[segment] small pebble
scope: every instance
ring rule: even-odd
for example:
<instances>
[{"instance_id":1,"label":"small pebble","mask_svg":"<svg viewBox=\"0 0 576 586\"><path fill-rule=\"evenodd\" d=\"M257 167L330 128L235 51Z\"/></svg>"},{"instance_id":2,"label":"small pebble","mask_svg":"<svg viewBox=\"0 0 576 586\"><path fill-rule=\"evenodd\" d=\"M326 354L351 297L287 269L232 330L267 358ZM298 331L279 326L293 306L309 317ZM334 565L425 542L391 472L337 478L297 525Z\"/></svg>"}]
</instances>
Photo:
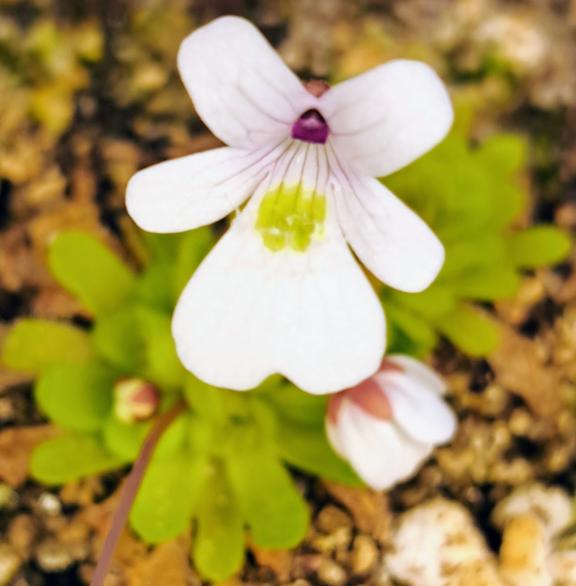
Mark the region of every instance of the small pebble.
<instances>
[{"instance_id":1,"label":"small pebble","mask_svg":"<svg viewBox=\"0 0 576 586\"><path fill-rule=\"evenodd\" d=\"M8 538L11 544L19 554L25 558L29 556L32 545L37 535L37 526L32 516L25 514L18 514L11 522L8 529Z\"/></svg>"},{"instance_id":2,"label":"small pebble","mask_svg":"<svg viewBox=\"0 0 576 586\"><path fill-rule=\"evenodd\" d=\"M18 504L19 499L17 493L8 485L4 483L0 483L0 509L13 510Z\"/></svg>"},{"instance_id":3,"label":"small pebble","mask_svg":"<svg viewBox=\"0 0 576 586\"><path fill-rule=\"evenodd\" d=\"M329 559L323 559L320 564L317 571L317 577L321 583L327 586L342 586L347 583L347 575L345 570L335 562Z\"/></svg>"},{"instance_id":4,"label":"small pebble","mask_svg":"<svg viewBox=\"0 0 576 586\"><path fill-rule=\"evenodd\" d=\"M548 562L549 550L549 542L543 522L530 512L516 517L507 522L504 531L502 545L500 551L500 572L507 586L540 586L552 584L552 578Z\"/></svg>"},{"instance_id":5,"label":"small pebble","mask_svg":"<svg viewBox=\"0 0 576 586\"><path fill-rule=\"evenodd\" d=\"M346 527L342 527L327 535L319 534L311 540L310 545L316 550L322 553L330 553L339 550L347 549L348 548L352 538L351 529Z\"/></svg>"},{"instance_id":6,"label":"small pebble","mask_svg":"<svg viewBox=\"0 0 576 586\"><path fill-rule=\"evenodd\" d=\"M338 529L343 527L348 528L352 528L352 519L345 511L333 505L328 505L321 510L317 516L315 526L321 531L325 533L331 533Z\"/></svg>"},{"instance_id":7,"label":"small pebble","mask_svg":"<svg viewBox=\"0 0 576 586\"><path fill-rule=\"evenodd\" d=\"M17 552L8 544L4 543L0 543L0 586L8 586L12 581L19 569L21 564L21 559Z\"/></svg>"},{"instance_id":8,"label":"small pebble","mask_svg":"<svg viewBox=\"0 0 576 586\"><path fill-rule=\"evenodd\" d=\"M53 540L46 540L37 547L35 554L36 560L39 566L46 572L61 572L70 566L73 561L73 559L67 547L63 544Z\"/></svg>"},{"instance_id":9,"label":"small pebble","mask_svg":"<svg viewBox=\"0 0 576 586\"><path fill-rule=\"evenodd\" d=\"M497 576L495 560L472 516L460 503L438 498L422 504L399 516L392 540L392 548L385 558L386 566L391 576L399 582L412 586L504 586Z\"/></svg>"},{"instance_id":10,"label":"small pebble","mask_svg":"<svg viewBox=\"0 0 576 586\"><path fill-rule=\"evenodd\" d=\"M510 520L520 515L529 514L536 515L544 524L544 528L550 536L556 535L569 526L573 519L572 499L569 494L559 487L549 487L536 483L529 486L524 486L517 489L506 498L498 503L492 514L492 521L497 527L502 527Z\"/></svg>"},{"instance_id":11,"label":"small pebble","mask_svg":"<svg viewBox=\"0 0 576 586\"><path fill-rule=\"evenodd\" d=\"M379 550L374 540L366 535L358 535L354 541L351 557L351 564L352 570L355 575L362 575L371 571L374 567L379 557Z\"/></svg>"},{"instance_id":12,"label":"small pebble","mask_svg":"<svg viewBox=\"0 0 576 586\"><path fill-rule=\"evenodd\" d=\"M38 499L38 504L42 512L47 515L53 516L60 515L62 508L61 503L57 496L51 493L46 492L42 493Z\"/></svg>"},{"instance_id":13,"label":"small pebble","mask_svg":"<svg viewBox=\"0 0 576 586\"><path fill-rule=\"evenodd\" d=\"M14 405L10 398L6 397L0 398L0 421L7 422L13 421L15 419L16 413Z\"/></svg>"}]
</instances>

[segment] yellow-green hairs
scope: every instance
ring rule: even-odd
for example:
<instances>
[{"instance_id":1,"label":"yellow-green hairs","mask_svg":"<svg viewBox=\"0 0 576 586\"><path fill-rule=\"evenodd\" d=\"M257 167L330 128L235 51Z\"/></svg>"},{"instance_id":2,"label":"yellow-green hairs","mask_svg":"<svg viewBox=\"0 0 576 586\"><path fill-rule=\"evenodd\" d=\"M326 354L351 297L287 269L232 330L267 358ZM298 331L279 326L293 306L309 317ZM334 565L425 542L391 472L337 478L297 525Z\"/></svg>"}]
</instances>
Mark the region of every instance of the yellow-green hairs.
<instances>
[{"instance_id":1,"label":"yellow-green hairs","mask_svg":"<svg viewBox=\"0 0 576 586\"><path fill-rule=\"evenodd\" d=\"M322 237L326 215L326 199L324 195L314 190L306 191L301 184L289 187L281 184L276 188L269 191L264 195L259 207L256 228L261 235L265 246L273 251L278 251L288 248L300 252L304 252L310 244L313 237Z\"/></svg>"}]
</instances>

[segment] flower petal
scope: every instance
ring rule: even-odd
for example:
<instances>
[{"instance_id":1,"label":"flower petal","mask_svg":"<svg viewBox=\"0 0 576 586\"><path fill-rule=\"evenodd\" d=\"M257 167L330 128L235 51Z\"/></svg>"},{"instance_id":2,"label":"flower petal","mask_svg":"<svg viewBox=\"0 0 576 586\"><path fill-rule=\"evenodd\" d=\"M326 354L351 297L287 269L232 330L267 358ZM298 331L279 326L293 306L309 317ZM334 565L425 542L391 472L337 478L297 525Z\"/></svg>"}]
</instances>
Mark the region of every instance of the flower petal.
<instances>
[{"instance_id":1,"label":"flower petal","mask_svg":"<svg viewBox=\"0 0 576 586\"><path fill-rule=\"evenodd\" d=\"M331 165L342 187L334 190L338 210L338 214L345 236L359 258L378 279L392 287L406 292L417 292L427 288L436 277L444 262L444 248L425 222L376 179L354 175L342 163L335 162Z\"/></svg>"},{"instance_id":2,"label":"flower petal","mask_svg":"<svg viewBox=\"0 0 576 586\"><path fill-rule=\"evenodd\" d=\"M128 213L139 226L147 231L164 233L184 231L217 221L235 209L251 194L266 172L267 165L273 155L273 148L251 152L224 147L175 159L149 167L135 174L131 179L127 188L126 202Z\"/></svg>"},{"instance_id":3,"label":"flower petal","mask_svg":"<svg viewBox=\"0 0 576 586\"><path fill-rule=\"evenodd\" d=\"M443 83L434 71L424 63L406 60L396 60L380 66L335 86L322 96L320 110L328 122L331 131L330 138L340 156L368 175L381 176L389 174L407 165L430 149L443 139L452 124L453 114L449 96Z\"/></svg>"},{"instance_id":4,"label":"flower petal","mask_svg":"<svg viewBox=\"0 0 576 586\"><path fill-rule=\"evenodd\" d=\"M179 356L186 367L201 379L216 386L240 390L252 389L270 374L281 373L307 392L320 394L333 392L358 383L378 369L384 349L385 324L378 299L337 231L333 227L327 227L324 239L312 242L305 253L288 249L274 252L265 247L254 227L254 214L249 213L252 202L204 261L182 294L174 315L173 330Z\"/></svg>"},{"instance_id":5,"label":"flower petal","mask_svg":"<svg viewBox=\"0 0 576 586\"><path fill-rule=\"evenodd\" d=\"M327 427L328 438L333 444L334 449L344 458L348 460L354 469L368 485L377 490L387 489L397 483L405 480L415 473L425 459L429 456L431 449L429 445L416 442L407 436L393 424L371 417L360 408L346 400L340 414L338 426L331 430Z\"/></svg>"},{"instance_id":6,"label":"flower petal","mask_svg":"<svg viewBox=\"0 0 576 586\"><path fill-rule=\"evenodd\" d=\"M395 354L385 356L387 360L398 366L405 372L408 377L441 396L445 394L446 388L446 384L445 380L426 364L419 360L407 355Z\"/></svg>"},{"instance_id":7,"label":"flower petal","mask_svg":"<svg viewBox=\"0 0 576 586\"><path fill-rule=\"evenodd\" d=\"M389 371L385 378L385 385L386 393L391 404L395 422L403 429L405 433L418 442L427 443L434 445L444 443L451 439L455 432L457 423L453 411L440 395L434 390L409 377L405 373Z\"/></svg>"},{"instance_id":8,"label":"flower petal","mask_svg":"<svg viewBox=\"0 0 576 586\"><path fill-rule=\"evenodd\" d=\"M181 76L199 115L216 136L229 145L240 147L251 147L289 136L292 123L317 100L305 90L296 76L288 69L262 35L249 21L237 17L227 16L219 18L195 31L183 41L177 58Z\"/></svg>"}]
</instances>

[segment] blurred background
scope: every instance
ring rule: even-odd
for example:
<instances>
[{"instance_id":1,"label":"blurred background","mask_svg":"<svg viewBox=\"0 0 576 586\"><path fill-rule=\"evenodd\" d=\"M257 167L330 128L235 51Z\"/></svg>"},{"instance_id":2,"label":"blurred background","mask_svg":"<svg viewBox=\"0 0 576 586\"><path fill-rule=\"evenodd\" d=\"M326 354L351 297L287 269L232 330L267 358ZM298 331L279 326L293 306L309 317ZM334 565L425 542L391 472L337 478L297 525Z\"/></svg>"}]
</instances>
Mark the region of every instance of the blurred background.
<instances>
[{"instance_id":1,"label":"blurred background","mask_svg":"<svg viewBox=\"0 0 576 586\"><path fill-rule=\"evenodd\" d=\"M56 280L47 263L47 249L57 233L71 228L91 234L135 269L143 264L139 235L124 210L126 180L137 170L152 163L217 146L217 142L198 119L176 72L176 54L181 40L196 27L221 14L240 14L255 22L300 77L342 80L395 57L420 59L432 65L450 86L457 113L455 128L443 146L384 182L430 222L447 247L447 265L436 285L422 295L410 296L382 290L381 295L391 324L392 348L431 358L435 367L446 376L461 425L453 444L442 448L413 480L384 495L301 476L297 478L313 509L313 524L303 544L294 551L250 550L243 572L225 584L347 585L576 585L576 529L570 512L576 485L576 283L572 238L576 224L576 2L572 0L104 0L0 0L0 345L14 323L24 317L64 320L88 328L93 314ZM31 451L55 432L33 400L31 374L0 365L0 585L81 585L89 582L124 473L103 474L50 489L28 478ZM109 585L180 585L201 583L188 558L188 536L150 548L128 532L123 537Z\"/></svg>"}]
</instances>

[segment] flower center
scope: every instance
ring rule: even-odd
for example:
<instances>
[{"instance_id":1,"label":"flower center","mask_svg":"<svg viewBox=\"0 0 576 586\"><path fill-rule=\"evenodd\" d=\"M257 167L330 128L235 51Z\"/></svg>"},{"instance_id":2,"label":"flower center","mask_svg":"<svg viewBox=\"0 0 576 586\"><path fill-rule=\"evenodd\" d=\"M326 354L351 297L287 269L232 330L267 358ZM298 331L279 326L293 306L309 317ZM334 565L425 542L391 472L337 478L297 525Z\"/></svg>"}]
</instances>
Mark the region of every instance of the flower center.
<instances>
[{"instance_id":1,"label":"flower center","mask_svg":"<svg viewBox=\"0 0 576 586\"><path fill-rule=\"evenodd\" d=\"M298 252L304 252L308 247L315 236L320 236L326 215L326 198L321 194L312 190L305 190L301 183L292 187L282 183L277 187L267 192L260 204L256 226L262 237L265 246L274 252L289 248Z\"/></svg>"},{"instance_id":2,"label":"flower center","mask_svg":"<svg viewBox=\"0 0 576 586\"><path fill-rule=\"evenodd\" d=\"M329 175L328 161L324 146L294 140L279 157L272 171L259 204L255 226L267 248L274 252L287 249L298 252L305 252L313 241L322 239L325 234L325 223L327 215L327 203L326 192Z\"/></svg>"},{"instance_id":3,"label":"flower center","mask_svg":"<svg viewBox=\"0 0 576 586\"><path fill-rule=\"evenodd\" d=\"M306 142L318 144L325 144L327 140L329 132L328 124L320 112L315 109L310 109L303 113L296 121L293 125L291 133L292 137Z\"/></svg>"}]
</instances>

